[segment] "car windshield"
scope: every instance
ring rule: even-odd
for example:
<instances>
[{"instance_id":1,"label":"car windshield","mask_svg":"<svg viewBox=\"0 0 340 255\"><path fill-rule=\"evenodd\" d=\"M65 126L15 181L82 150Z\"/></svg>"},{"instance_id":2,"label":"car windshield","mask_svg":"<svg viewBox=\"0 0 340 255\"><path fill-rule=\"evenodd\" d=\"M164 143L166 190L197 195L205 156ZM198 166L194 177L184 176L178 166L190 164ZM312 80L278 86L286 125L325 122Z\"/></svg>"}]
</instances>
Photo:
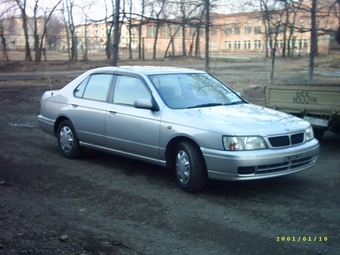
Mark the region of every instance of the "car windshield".
<instances>
[{"instance_id":1,"label":"car windshield","mask_svg":"<svg viewBox=\"0 0 340 255\"><path fill-rule=\"evenodd\" d=\"M155 87L167 106L174 109L192 108L201 107L208 107L244 103L243 100L226 86L212 76L206 73L181 73L179 74L168 74L150 75L149 77Z\"/></svg>"}]
</instances>

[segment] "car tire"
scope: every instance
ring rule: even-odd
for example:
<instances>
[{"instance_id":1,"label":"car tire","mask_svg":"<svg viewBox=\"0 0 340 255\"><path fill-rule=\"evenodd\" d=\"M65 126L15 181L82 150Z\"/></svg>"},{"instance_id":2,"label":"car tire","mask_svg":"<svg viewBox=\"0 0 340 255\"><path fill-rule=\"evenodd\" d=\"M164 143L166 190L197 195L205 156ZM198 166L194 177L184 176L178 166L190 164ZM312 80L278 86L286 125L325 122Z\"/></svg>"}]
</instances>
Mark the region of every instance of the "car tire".
<instances>
[{"instance_id":1,"label":"car tire","mask_svg":"<svg viewBox=\"0 0 340 255\"><path fill-rule=\"evenodd\" d=\"M319 140L322 138L326 130L327 129L321 128L314 128L316 127L313 128L314 136L315 138Z\"/></svg>"},{"instance_id":2,"label":"car tire","mask_svg":"<svg viewBox=\"0 0 340 255\"><path fill-rule=\"evenodd\" d=\"M72 124L69 120L64 120L59 124L57 135L58 145L61 151L64 155L65 157L70 158L75 158L81 155L81 154L83 150L81 146L79 145L79 141L74 128Z\"/></svg>"},{"instance_id":3,"label":"car tire","mask_svg":"<svg viewBox=\"0 0 340 255\"><path fill-rule=\"evenodd\" d=\"M181 188L189 192L194 192L202 190L205 186L208 179L207 174L207 170L205 162L202 154L198 146L191 142L186 141L179 143L176 149L175 154L175 168L176 178Z\"/></svg>"}]
</instances>

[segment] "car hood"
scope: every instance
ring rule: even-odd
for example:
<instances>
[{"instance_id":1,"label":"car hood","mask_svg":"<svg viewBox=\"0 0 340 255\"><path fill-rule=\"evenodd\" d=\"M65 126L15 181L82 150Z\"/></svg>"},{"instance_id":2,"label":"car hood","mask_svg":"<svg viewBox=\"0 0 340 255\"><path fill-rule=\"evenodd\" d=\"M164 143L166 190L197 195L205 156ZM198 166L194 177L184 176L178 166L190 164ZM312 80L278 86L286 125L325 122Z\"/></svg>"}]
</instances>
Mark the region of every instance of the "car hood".
<instances>
[{"instance_id":1,"label":"car hood","mask_svg":"<svg viewBox=\"0 0 340 255\"><path fill-rule=\"evenodd\" d=\"M308 127L309 123L301 119L291 115L267 108L250 104L240 104L236 105L231 105L199 108L178 110L174 110L177 116L171 116L176 118L176 122L179 124L220 133L227 135L256 135L267 136L290 132L302 131Z\"/></svg>"}]
</instances>

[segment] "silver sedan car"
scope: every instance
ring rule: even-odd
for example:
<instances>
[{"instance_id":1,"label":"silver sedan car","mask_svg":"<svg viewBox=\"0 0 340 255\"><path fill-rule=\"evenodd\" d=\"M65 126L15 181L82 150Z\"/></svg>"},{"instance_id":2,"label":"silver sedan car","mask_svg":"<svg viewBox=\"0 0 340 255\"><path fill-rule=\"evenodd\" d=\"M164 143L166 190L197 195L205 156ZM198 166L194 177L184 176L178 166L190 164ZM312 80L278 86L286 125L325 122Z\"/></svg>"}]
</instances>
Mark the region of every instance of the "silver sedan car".
<instances>
[{"instance_id":1,"label":"silver sedan car","mask_svg":"<svg viewBox=\"0 0 340 255\"><path fill-rule=\"evenodd\" d=\"M319 143L314 137L312 128L309 123L297 117L249 103L224 84L206 72L183 68L163 67L151 67L124 66L98 68L85 72L60 90L48 91L42 95L40 114L37 119L42 130L56 137L61 151L68 159L79 156L85 147L96 149L161 165L174 170L180 187L187 191L192 192L203 189L209 179L230 180L250 180L281 176L298 172L312 167L316 161L319 149Z\"/></svg>"}]
</instances>

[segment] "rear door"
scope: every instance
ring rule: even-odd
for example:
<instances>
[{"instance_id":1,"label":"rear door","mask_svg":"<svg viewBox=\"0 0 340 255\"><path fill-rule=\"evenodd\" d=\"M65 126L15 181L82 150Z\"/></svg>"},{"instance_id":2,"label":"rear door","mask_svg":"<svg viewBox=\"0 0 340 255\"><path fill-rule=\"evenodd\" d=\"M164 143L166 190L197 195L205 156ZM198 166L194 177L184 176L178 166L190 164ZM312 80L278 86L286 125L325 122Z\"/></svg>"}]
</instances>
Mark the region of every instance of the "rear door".
<instances>
[{"instance_id":1,"label":"rear door","mask_svg":"<svg viewBox=\"0 0 340 255\"><path fill-rule=\"evenodd\" d=\"M105 126L108 95L111 87L113 75L105 73L101 73L97 74L92 74L79 84L73 92L73 97L71 103L71 105L68 110L68 114L76 130L79 140L82 142L100 146L105 146L106 142L105 134L106 124Z\"/></svg>"}]
</instances>

